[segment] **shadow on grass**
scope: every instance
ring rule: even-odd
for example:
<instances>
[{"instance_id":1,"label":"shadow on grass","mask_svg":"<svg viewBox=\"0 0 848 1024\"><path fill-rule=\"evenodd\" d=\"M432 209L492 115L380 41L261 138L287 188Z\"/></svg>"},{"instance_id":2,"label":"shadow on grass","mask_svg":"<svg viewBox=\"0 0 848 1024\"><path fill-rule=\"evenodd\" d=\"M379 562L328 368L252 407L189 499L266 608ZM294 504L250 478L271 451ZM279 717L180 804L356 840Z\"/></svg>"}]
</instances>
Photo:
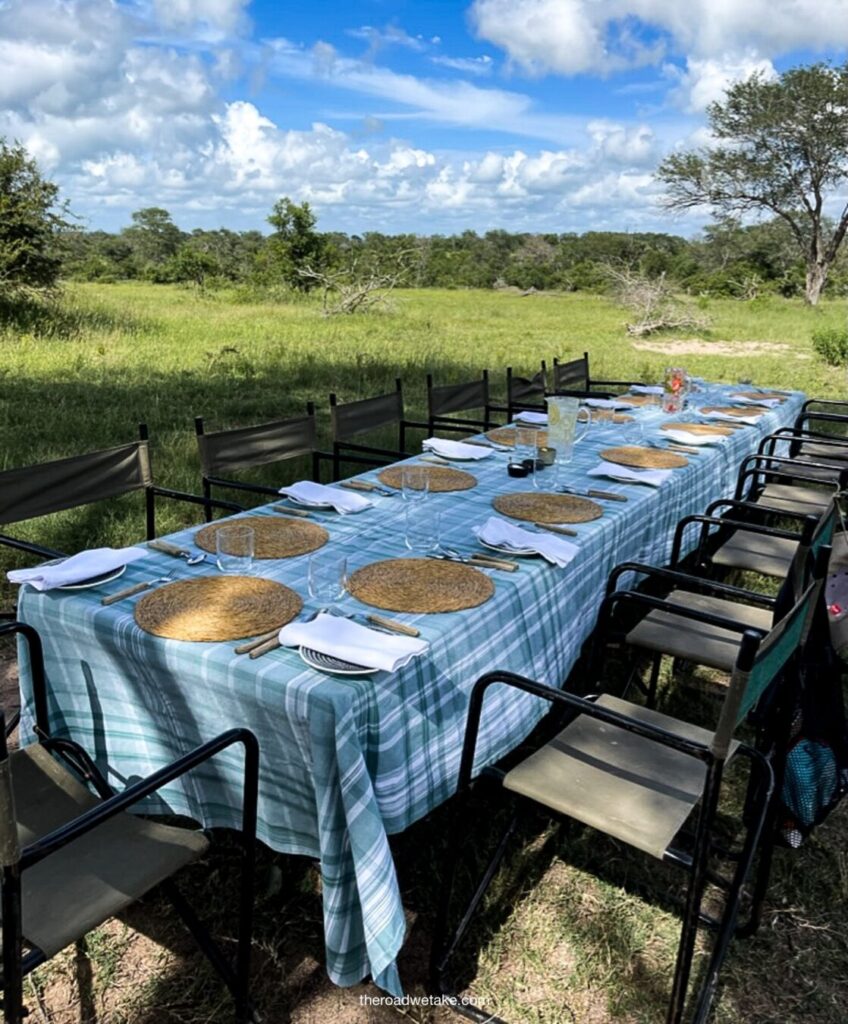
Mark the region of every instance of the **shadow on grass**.
<instances>
[{"instance_id":1,"label":"shadow on grass","mask_svg":"<svg viewBox=\"0 0 848 1024\"><path fill-rule=\"evenodd\" d=\"M98 305L86 304L77 299L71 300L58 293L39 297L22 295L12 297L0 295L0 331L33 336L40 339L59 340L79 340L91 335L119 332L135 336L151 330L153 322L144 320L134 315Z\"/></svg>"}]
</instances>

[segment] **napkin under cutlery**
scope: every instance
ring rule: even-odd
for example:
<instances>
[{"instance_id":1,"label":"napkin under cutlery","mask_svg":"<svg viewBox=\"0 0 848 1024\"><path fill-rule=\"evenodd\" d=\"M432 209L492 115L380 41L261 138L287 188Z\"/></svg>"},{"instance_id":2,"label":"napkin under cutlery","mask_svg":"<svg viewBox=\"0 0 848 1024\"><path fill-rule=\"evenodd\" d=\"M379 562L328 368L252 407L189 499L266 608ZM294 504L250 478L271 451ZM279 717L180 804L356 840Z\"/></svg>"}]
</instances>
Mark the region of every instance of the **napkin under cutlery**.
<instances>
[{"instance_id":1,"label":"napkin under cutlery","mask_svg":"<svg viewBox=\"0 0 848 1024\"><path fill-rule=\"evenodd\" d=\"M351 513L358 512L373 506L373 502L359 494L343 491L336 487L309 481L300 481L289 486L281 488L278 492L296 500L313 504L328 503L339 513Z\"/></svg>"},{"instance_id":2,"label":"napkin under cutlery","mask_svg":"<svg viewBox=\"0 0 848 1024\"><path fill-rule=\"evenodd\" d=\"M478 460L493 456L493 448L480 445L474 445L441 438L429 437L422 442L423 448L447 459Z\"/></svg>"},{"instance_id":3,"label":"napkin under cutlery","mask_svg":"<svg viewBox=\"0 0 848 1024\"><path fill-rule=\"evenodd\" d=\"M588 476L606 477L620 481L647 484L654 487L659 487L672 476L673 471L668 469L646 469L636 470L618 464L602 461L599 465L588 471Z\"/></svg>"},{"instance_id":4,"label":"napkin under cutlery","mask_svg":"<svg viewBox=\"0 0 848 1024\"><path fill-rule=\"evenodd\" d=\"M625 410L632 409L631 403L614 398L587 398L581 400L583 405L593 408L612 410Z\"/></svg>"},{"instance_id":5,"label":"napkin under cutlery","mask_svg":"<svg viewBox=\"0 0 848 1024\"><path fill-rule=\"evenodd\" d=\"M740 424L755 425L758 423L759 417L762 413L750 416L737 416L725 413L714 412L708 413L701 413L701 416L709 420L723 421Z\"/></svg>"},{"instance_id":6,"label":"napkin under cutlery","mask_svg":"<svg viewBox=\"0 0 848 1024\"><path fill-rule=\"evenodd\" d=\"M560 567L566 566L579 552L578 546L566 540L535 533L514 525L498 517L492 516L481 526L474 527L473 531L481 542L498 546L504 545L517 549L532 549L544 557L550 562Z\"/></svg>"},{"instance_id":7,"label":"napkin under cutlery","mask_svg":"<svg viewBox=\"0 0 848 1024\"><path fill-rule=\"evenodd\" d=\"M683 430L678 430L671 429L662 432L670 439L686 445L708 445L721 443L726 440L726 435L714 434L701 434L693 433Z\"/></svg>"},{"instance_id":8,"label":"napkin under cutlery","mask_svg":"<svg viewBox=\"0 0 848 1024\"><path fill-rule=\"evenodd\" d=\"M145 556L148 552L138 547L129 547L117 549L107 547L83 551L55 564L45 564L34 567L8 571L7 576L9 582L19 584L28 583L36 590L47 591L58 587L75 584L117 569Z\"/></svg>"},{"instance_id":9,"label":"napkin under cutlery","mask_svg":"<svg viewBox=\"0 0 848 1024\"><path fill-rule=\"evenodd\" d=\"M310 621L294 621L281 629L279 635L280 645L288 647L303 646L363 667L382 671L393 672L404 666L415 657L425 652L429 645L427 641L403 636L391 636L384 632L378 632L336 615L321 613Z\"/></svg>"},{"instance_id":10,"label":"napkin under cutlery","mask_svg":"<svg viewBox=\"0 0 848 1024\"><path fill-rule=\"evenodd\" d=\"M517 413L514 418L514 422L540 426L546 426L548 423L548 414L544 413L522 410Z\"/></svg>"}]
</instances>

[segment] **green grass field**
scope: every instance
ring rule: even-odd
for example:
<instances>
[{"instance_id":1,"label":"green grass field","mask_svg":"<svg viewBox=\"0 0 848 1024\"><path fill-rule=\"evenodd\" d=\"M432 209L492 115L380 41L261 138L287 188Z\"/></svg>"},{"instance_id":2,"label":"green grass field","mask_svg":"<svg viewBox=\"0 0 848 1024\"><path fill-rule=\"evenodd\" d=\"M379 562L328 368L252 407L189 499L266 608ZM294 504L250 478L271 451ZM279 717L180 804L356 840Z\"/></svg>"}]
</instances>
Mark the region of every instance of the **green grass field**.
<instances>
[{"instance_id":1,"label":"green grass field","mask_svg":"<svg viewBox=\"0 0 848 1024\"><path fill-rule=\"evenodd\" d=\"M484 292L399 292L390 312L327 321L310 300L287 305L241 302L228 293L203 296L178 288L132 284L68 288L64 321L52 334L8 328L1 334L3 387L0 396L0 468L13 467L132 439L140 419L151 426L157 482L197 492L199 471L191 419L201 413L213 427L257 422L298 412L313 398L326 432L328 392L347 400L380 393L402 376L411 415L423 412L424 375L431 370L439 381L462 380L488 366L500 391L507 365L532 373L541 359L570 358L589 350L596 377L656 379L669 364L708 378L796 388L821 396L846 396L845 375L821 364L811 351L810 334L817 325L845 325L848 302L825 302L817 311L780 299L708 302L712 326L697 336L644 339L637 348L623 329L627 313L604 299L580 294L522 296ZM530 816L493 891L465 977L480 1003L519 1024L593 1024L662 1021L679 919L668 898L677 892L680 878L580 829L556 830L541 816ZM752 942L734 944L725 968L715 1019L720 1024L836 1024L844 1020L848 969L848 814L844 805L799 853L780 852L763 930ZM40 971L28 987L28 1000L38 1021L148 1024L229 1021L230 1003L164 906L154 903L96 931L83 950L71 950ZM257 899L256 997L268 1024L279 1024L290 1010L295 1022L378 1022L400 1020L400 1011L360 1004L374 989L335 990L324 975L320 897L315 869L303 860L264 853ZM447 820L444 808L393 841L411 928L400 966L413 992L424 992L431 911L438 891L441 838ZM28 525L26 535L59 548L135 541L142 535L139 504L129 500L108 511L83 510ZM188 883L215 918L217 932L232 935L227 885L233 852L226 847L189 872ZM192 516L183 506L164 506L158 529L164 534ZM475 836L485 845L500 814L483 803ZM447 1010L404 1010L406 1020L440 1022L458 1019ZM20 562L13 554L1 554L3 571Z\"/></svg>"}]
</instances>

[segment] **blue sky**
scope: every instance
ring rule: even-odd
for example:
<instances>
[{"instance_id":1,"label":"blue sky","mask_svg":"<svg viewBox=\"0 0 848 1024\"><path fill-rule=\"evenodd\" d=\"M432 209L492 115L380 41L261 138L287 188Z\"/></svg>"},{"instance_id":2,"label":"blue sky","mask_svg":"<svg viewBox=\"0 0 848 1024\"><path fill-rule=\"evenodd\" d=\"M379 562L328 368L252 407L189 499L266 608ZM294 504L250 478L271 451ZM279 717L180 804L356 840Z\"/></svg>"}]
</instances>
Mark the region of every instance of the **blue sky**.
<instances>
[{"instance_id":1,"label":"blue sky","mask_svg":"<svg viewBox=\"0 0 848 1024\"><path fill-rule=\"evenodd\" d=\"M654 168L672 149L709 144L704 110L731 82L757 72L771 76L795 64L823 58L845 60L848 33L845 0L397 0L320 0L300 4L252 0L0 0L0 134L23 141L90 227L117 229L141 206L164 205L182 227L259 228L279 195L312 202L325 230L446 232L499 227L525 231L662 230L691 234L704 222L703 213L672 221L659 207Z\"/></svg>"}]
</instances>

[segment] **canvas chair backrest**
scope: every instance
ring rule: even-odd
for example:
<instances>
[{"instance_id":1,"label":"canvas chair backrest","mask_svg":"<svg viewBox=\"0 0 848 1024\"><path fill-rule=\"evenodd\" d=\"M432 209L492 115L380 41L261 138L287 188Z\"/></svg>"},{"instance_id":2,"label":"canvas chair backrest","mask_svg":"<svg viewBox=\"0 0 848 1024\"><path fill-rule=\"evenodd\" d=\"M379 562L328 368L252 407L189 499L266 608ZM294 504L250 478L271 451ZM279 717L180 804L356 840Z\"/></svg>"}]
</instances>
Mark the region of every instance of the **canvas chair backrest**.
<instances>
[{"instance_id":1,"label":"canvas chair backrest","mask_svg":"<svg viewBox=\"0 0 848 1024\"><path fill-rule=\"evenodd\" d=\"M546 386L546 370L543 363L542 369L531 378L518 377L512 374L511 368L508 369L508 399L511 404L518 403L532 402L543 403L545 398Z\"/></svg>"},{"instance_id":2,"label":"canvas chair backrest","mask_svg":"<svg viewBox=\"0 0 848 1024\"><path fill-rule=\"evenodd\" d=\"M444 416L448 414L478 409L484 409L489 403L488 371L484 371L481 379L464 383L432 386L432 377L428 376L428 413L431 418Z\"/></svg>"},{"instance_id":3,"label":"canvas chair backrest","mask_svg":"<svg viewBox=\"0 0 848 1024\"><path fill-rule=\"evenodd\" d=\"M0 525L15 523L117 496L151 486L152 480L148 442L141 440L128 444L0 473Z\"/></svg>"},{"instance_id":4,"label":"canvas chair backrest","mask_svg":"<svg viewBox=\"0 0 848 1024\"><path fill-rule=\"evenodd\" d=\"M331 395L331 421L332 437L334 441L343 441L359 434L391 425L400 423L403 419L403 401L400 381L397 381L397 387L395 391L383 395L351 402L341 405L335 404L335 395Z\"/></svg>"},{"instance_id":5,"label":"canvas chair backrest","mask_svg":"<svg viewBox=\"0 0 848 1024\"><path fill-rule=\"evenodd\" d=\"M315 450L317 443L316 421L314 411L310 406L305 416L256 425L206 433L202 429L202 420L196 420L198 447L204 476L219 476L310 454Z\"/></svg>"},{"instance_id":6,"label":"canvas chair backrest","mask_svg":"<svg viewBox=\"0 0 848 1024\"><path fill-rule=\"evenodd\" d=\"M562 364L554 358L552 387L554 391L562 390L589 391L589 371L588 354L580 358Z\"/></svg>"},{"instance_id":7,"label":"canvas chair backrest","mask_svg":"<svg viewBox=\"0 0 848 1024\"><path fill-rule=\"evenodd\" d=\"M816 578L810 582L791 609L772 629L756 648L752 663L748 660L752 646L744 642L728 687L713 740L712 751L718 757L725 758L734 732L793 657L802 648L811 624L816 602L821 595L822 579Z\"/></svg>"}]
</instances>

